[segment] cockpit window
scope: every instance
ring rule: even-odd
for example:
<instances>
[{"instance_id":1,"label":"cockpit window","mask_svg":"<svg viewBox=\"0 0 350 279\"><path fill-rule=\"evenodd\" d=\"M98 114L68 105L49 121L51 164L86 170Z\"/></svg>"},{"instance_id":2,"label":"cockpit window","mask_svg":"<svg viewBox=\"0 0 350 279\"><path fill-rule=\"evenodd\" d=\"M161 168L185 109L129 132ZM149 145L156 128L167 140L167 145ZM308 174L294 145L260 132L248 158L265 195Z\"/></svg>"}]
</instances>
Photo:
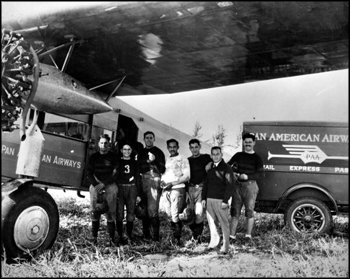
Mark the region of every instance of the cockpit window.
<instances>
[{"instance_id":1,"label":"cockpit window","mask_svg":"<svg viewBox=\"0 0 350 279\"><path fill-rule=\"evenodd\" d=\"M88 124L80 121L48 113L46 113L43 125L41 130L48 132L82 140L87 141L88 137Z\"/></svg>"}]
</instances>

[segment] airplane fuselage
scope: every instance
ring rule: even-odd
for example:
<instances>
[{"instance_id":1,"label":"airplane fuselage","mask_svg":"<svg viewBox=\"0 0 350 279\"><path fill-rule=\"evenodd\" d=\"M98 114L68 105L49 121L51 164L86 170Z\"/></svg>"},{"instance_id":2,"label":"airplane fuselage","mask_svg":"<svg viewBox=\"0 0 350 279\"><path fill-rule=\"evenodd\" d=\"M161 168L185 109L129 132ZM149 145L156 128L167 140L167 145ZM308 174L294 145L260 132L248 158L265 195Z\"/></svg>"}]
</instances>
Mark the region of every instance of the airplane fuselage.
<instances>
[{"instance_id":1,"label":"airplane fuselage","mask_svg":"<svg viewBox=\"0 0 350 279\"><path fill-rule=\"evenodd\" d=\"M93 91L89 91L82 83L67 74L60 71L54 67L46 64L40 64L41 75L40 76L37 91L32 104L39 110L53 113L74 114L93 114L111 111L112 107L103 100L100 95Z\"/></svg>"}]
</instances>

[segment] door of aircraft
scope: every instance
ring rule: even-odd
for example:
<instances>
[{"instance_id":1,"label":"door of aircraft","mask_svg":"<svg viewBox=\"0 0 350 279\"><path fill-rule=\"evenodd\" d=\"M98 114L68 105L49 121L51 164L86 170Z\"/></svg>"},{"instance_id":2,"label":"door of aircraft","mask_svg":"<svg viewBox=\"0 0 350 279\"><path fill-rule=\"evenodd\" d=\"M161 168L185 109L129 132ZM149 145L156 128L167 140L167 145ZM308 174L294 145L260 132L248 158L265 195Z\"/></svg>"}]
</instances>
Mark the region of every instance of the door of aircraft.
<instances>
[{"instance_id":1,"label":"door of aircraft","mask_svg":"<svg viewBox=\"0 0 350 279\"><path fill-rule=\"evenodd\" d=\"M117 140L125 140L130 142L133 143L137 141L138 131L139 130L132 118L123 115L119 115L118 127L117 134Z\"/></svg>"}]
</instances>

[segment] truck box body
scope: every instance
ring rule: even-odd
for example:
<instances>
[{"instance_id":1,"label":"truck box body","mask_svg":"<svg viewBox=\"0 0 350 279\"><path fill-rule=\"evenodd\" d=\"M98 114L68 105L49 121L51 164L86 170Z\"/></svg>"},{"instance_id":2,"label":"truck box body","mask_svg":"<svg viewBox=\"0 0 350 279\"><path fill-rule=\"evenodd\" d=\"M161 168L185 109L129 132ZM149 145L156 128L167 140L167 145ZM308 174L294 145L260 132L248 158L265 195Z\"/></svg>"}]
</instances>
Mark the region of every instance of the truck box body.
<instances>
[{"instance_id":1,"label":"truck box body","mask_svg":"<svg viewBox=\"0 0 350 279\"><path fill-rule=\"evenodd\" d=\"M255 152L262 157L266 176L258 181L259 189L256 206L256 210L262 212L283 212L282 200L290 200L304 196L313 196L330 204L329 198L332 197L337 205L336 209L331 207L332 213L347 210L349 196L348 171L348 123L314 122L257 122L244 122L244 132L253 132L256 136ZM312 191L316 188L320 191Z\"/></svg>"}]
</instances>

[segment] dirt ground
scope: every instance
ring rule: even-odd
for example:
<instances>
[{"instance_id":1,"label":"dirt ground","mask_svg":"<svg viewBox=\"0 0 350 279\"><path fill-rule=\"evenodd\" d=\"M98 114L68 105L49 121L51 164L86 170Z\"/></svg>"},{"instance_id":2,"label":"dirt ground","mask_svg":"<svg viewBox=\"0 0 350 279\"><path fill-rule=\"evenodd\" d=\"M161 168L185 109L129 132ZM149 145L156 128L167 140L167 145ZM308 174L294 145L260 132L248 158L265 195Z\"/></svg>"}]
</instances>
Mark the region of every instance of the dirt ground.
<instances>
[{"instance_id":1,"label":"dirt ground","mask_svg":"<svg viewBox=\"0 0 350 279\"><path fill-rule=\"evenodd\" d=\"M347 277L349 268L348 256L335 260L327 257L319 256L308 257L308 256L293 256L286 254L279 254L256 252L251 253L243 251L225 256L220 255L216 252L212 252L202 255L190 255L172 256L168 257L163 254L154 254L148 258L146 257L142 260L138 260L137 263L140 268L140 276L149 277L230 277L326 277Z\"/></svg>"}]
</instances>

